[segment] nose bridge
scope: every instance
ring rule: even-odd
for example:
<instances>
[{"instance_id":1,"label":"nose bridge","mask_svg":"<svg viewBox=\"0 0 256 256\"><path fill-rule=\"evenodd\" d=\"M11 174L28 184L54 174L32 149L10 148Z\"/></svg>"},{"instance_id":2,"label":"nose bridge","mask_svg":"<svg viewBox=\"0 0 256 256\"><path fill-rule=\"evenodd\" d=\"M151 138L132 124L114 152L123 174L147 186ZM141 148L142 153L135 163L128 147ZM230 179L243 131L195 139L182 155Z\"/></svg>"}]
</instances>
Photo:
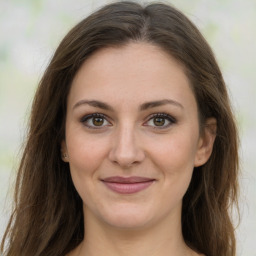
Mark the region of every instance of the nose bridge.
<instances>
[{"instance_id":1,"label":"nose bridge","mask_svg":"<svg viewBox=\"0 0 256 256\"><path fill-rule=\"evenodd\" d=\"M125 122L122 124L117 128L115 133L113 137L113 142L110 154L110 159L121 166L129 166L135 163L137 163L143 160L144 156L143 150L142 149L139 144L139 140L136 128L132 123L128 122Z\"/></svg>"},{"instance_id":2,"label":"nose bridge","mask_svg":"<svg viewBox=\"0 0 256 256\"><path fill-rule=\"evenodd\" d=\"M125 124L120 127L120 128L117 135L117 139L116 141L118 149L122 152L123 151L134 152L136 148L136 141L135 128L130 124Z\"/></svg>"}]
</instances>

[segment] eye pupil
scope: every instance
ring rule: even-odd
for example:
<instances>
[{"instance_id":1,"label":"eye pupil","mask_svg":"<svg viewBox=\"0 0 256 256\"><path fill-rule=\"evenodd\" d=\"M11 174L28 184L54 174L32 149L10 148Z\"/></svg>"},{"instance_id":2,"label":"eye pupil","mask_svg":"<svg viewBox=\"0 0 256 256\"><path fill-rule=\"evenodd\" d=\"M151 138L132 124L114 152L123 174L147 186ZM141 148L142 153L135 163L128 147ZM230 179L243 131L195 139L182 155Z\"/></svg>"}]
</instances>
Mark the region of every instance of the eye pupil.
<instances>
[{"instance_id":1,"label":"eye pupil","mask_svg":"<svg viewBox=\"0 0 256 256\"><path fill-rule=\"evenodd\" d=\"M99 126L103 125L104 121L103 118L99 117L94 117L93 119L93 123L95 126Z\"/></svg>"},{"instance_id":2,"label":"eye pupil","mask_svg":"<svg viewBox=\"0 0 256 256\"><path fill-rule=\"evenodd\" d=\"M163 126L165 123L165 119L160 117L156 117L155 119L154 117L154 124L157 126Z\"/></svg>"}]
</instances>

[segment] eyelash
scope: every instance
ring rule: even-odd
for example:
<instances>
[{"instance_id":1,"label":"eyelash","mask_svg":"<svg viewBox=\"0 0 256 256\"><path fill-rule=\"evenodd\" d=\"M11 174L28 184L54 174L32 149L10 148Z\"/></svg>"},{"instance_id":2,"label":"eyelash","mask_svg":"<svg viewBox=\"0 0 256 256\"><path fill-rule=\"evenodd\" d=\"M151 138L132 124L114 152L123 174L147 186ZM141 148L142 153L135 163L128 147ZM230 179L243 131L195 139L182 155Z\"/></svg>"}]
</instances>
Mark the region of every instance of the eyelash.
<instances>
[{"instance_id":1,"label":"eyelash","mask_svg":"<svg viewBox=\"0 0 256 256\"><path fill-rule=\"evenodd\" d=\"M157 129L165 129L170 127L171 125L176 123L177 122L176 119L168 114L164 113L156 113L151 115L150 115L146 122L150 122L149 121L154 119L155 118L161 118L168 121L169 123L169 124L162 126L152 126L152 128ZM149 125L144 125L147 126L151 126Z\"/></svg>"},{"instance_id":2,"label":"eyelash","mask_svg":"<svg viewBox=\"0 0 256 256\"><path fill-rule=\"evenodd\" d=\"M148 117L146 122L143 123L143 126L150 126L154 129L165 129L174 124L177 122L176 119L168 114L164 113L156 113L152 114ZM91 129L100 129L106 126L112 126L112 124L108 121L108 117L105 115L101 113L94 113L82 117L80 121L87 127ZM154 119L155 118L161 118L168 121L169 122L167 125L161 126L153 126L145 124ZM94 118L100 118L104 121L103 122L107 121L110 124L106 125L98 126L89 125L88 122L91 118L92 120Z\"/></svg>"},{"instance_id":3,"label":"eyelash","mask_svg":"<svg viewBox=\"0 0 256 256\"><path fill-rule=\"evenodd\" d=\"M103 114L99 113L92 113L94 114L90 114L85 116L81 118L81 123L82 123L87 127L91 129L100 129L105 126L98 126L98 127L96 126L88 125L88 121L91 119L95 118L99 118L103 119L103 122L106 121L109 123L110 123L108 120L107 116Z\"/></svg>"}]
</instances>

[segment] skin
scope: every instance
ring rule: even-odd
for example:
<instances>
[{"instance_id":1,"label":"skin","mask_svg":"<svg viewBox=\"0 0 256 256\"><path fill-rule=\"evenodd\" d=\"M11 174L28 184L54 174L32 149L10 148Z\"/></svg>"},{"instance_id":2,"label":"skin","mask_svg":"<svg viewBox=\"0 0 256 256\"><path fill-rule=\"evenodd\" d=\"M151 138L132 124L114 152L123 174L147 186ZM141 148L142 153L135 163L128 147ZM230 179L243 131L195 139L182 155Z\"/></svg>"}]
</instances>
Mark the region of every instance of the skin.
<instances>
[{"instance_id":1,"label":"skin","mask_svg":"<svg viewBox=\"0 0 256 256\"><path fill-rule=\"evenodd\" d=\"M74 78L67 102L66 135L65 139L62 143L62 153L67 155L63 160L69 163L73 182L84 204L85 240L69 255L73 256L82 255L90 256L113 255L133 255L140 256L145 255L172 256L199 255L186 246L182 236L181 225L181 215L182 199L189 185L194 167L204 164L210 156L215 136L209 129L205 129L204 133L200 135L197 104L188 80L181 65L173 58L157 47L146 43L130 43L121 47L101 49L92 55L82 66ZM111 176L139 176L151 178L155 180L148 188L133 194L120 194L112 191L101 180ZM217 122L213 119L208 119L207 124L215 128ZM94 113L104 114L97 119L87 116ZM110 109L103 108L94 101L106 103ZM144 103L162 101L158 106ZM153 116L160 113L160 120ZM167 114L171 119L166 118Z\"/></svg>"}]
</instances>

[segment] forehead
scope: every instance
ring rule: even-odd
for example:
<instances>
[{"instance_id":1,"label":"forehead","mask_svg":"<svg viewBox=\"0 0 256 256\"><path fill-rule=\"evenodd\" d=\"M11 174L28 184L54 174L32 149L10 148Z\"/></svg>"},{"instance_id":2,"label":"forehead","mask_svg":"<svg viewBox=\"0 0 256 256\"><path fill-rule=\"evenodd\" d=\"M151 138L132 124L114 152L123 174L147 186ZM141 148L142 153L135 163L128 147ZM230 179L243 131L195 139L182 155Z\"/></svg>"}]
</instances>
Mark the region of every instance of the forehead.
<instances>
[{"instance_id":1,"label":"forehead","mask_svg":"<svg viewBox=\"0 0 256 256\"><path fill-rule=\"evenodd\" d=\"M190 86L189 80L184 71L182 65L171 56L158 47L147 43L130 43L120 47L110 47L99 50L86 60L81 67L73 80L68 100L73 102L83 98L96 99L105 101L108 100L113 101L113 105L118 100L125 104L125 102L143 103L145 101L149 101L162 99L168 97L184 102L189 101L196 101Z\"/></svg>"}]
</instances>

